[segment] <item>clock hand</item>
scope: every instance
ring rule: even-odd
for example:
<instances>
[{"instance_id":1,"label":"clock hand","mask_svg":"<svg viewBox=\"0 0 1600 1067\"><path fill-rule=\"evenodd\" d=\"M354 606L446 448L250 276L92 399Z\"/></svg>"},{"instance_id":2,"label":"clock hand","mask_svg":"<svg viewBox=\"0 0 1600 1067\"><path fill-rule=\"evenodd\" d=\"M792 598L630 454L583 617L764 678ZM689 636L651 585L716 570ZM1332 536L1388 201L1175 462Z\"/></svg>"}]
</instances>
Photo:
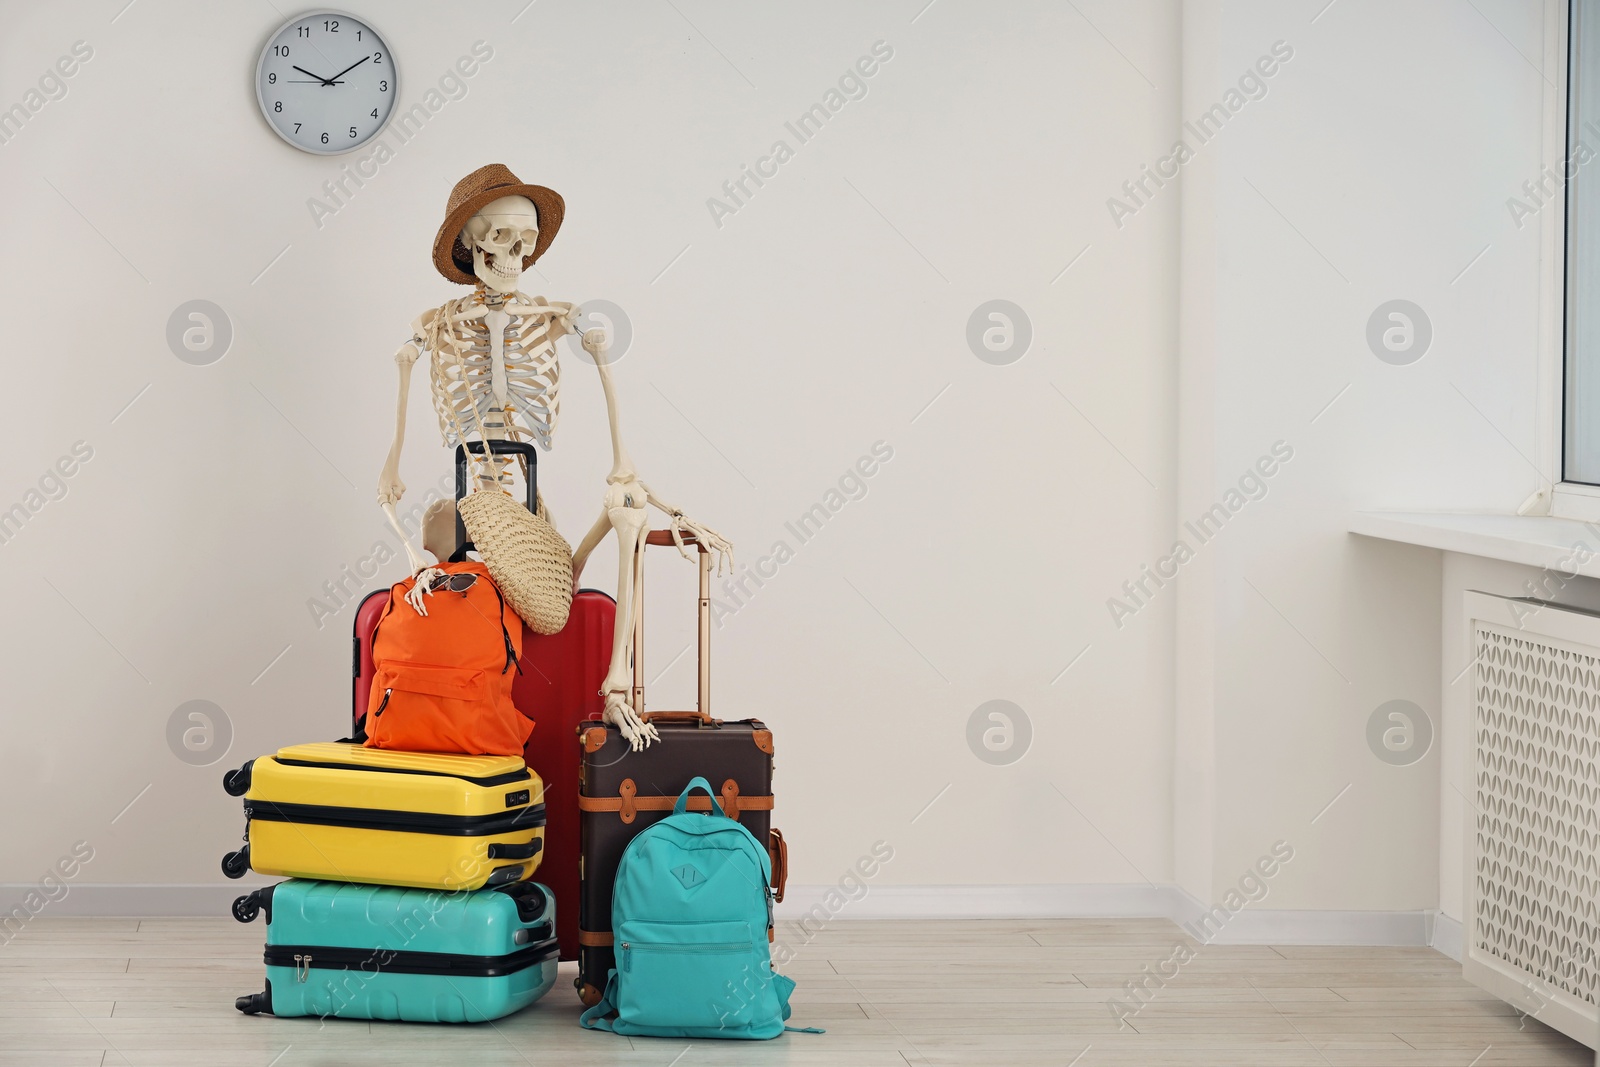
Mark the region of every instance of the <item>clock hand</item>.
<instances>
[{"instance_id":1,"label":"clock hand","mask_svg":"<svg viewBox=\"0 0 1600 1067\"><path fill-rule=\"evenodd\" d=\"M334 75L332 79L339 79L346 73L363 63L371 59L370 55L364 57L360 60ZM334 84L331 80L328 84Z\"/></svg>"},{"instance_id":2,"label":"clock hand","mask_svg":"<svg viewBox=\"0 0 1600 1067\"><path fill-rule=\"evenodd\" d=\"M292 68L306 74L311 77L316 79L324 85L331 85L335 84L334 80L323 78L295 64Z\"/></svg>"}]
</instances>

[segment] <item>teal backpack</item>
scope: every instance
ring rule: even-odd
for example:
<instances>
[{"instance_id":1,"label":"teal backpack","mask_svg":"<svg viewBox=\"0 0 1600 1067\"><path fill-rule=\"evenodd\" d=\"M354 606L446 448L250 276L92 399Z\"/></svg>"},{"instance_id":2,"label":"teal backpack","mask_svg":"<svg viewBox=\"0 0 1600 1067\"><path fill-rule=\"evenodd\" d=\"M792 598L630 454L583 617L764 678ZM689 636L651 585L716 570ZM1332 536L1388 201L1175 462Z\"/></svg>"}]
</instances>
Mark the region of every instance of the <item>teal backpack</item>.
<instances>
[{"instance_id":1,"label":"teal backpack","mask_svg":"<svg viewBox=\"0 0 1600 1067\"><path fill-rule=\"evenodd\" d=\"M678 798L671 815L640 832L626 847L618 868L613 896L613 932L617 966L610 971L602 1000L582 1013L582 1026L633 1036L747 1039L770 1039L786 1030L793 980L772 971L768 935L772 920L770 856L745 826L721 813L707 779L696 776ZM686 812L688 797L696 787L714 797L710 814Z\"/></svg>"}]
</instances>

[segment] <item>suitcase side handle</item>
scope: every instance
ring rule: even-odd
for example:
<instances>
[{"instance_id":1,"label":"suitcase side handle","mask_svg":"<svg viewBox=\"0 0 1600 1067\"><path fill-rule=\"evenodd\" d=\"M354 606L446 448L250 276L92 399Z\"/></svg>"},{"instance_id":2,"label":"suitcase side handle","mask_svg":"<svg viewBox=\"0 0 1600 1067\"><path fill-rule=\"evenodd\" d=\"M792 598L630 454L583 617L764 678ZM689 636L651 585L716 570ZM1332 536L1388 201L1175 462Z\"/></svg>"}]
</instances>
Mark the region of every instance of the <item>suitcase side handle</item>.
<instances>
[{"instance_id":1,"label":"suitcase side handle","mask_svg":"<svg viewBox=\"0 0 1600 1067\"><path fill-rule=\"evenodd\" d=\"M681 532L683 547L694 547L697 551L698 576L697 635L697 695L695 711L651 712L645 710L643 645L643 571L644 545L676 546L677 542L671 529L648 530L634 558L633 586L634 590L633 678L632 703L635 711L644 722L694 722L703 726L719 726L720 720L712 718L709 689L710 667L710 602L711 554L693 533Z\"/></svg>"},{"instance_id":2,"label":"suitcase side handle","mask_svg":"<svg viewBox=\"0 0 1600 1067\"><path fill-rule=\"evenodd\" d=\"M534 840L521 844L498 842L489 844L487 851L487 859L506 859L525 860L533 857L542 849L542 839L535 838Z\"/></svg>"},{"instance_id":3,"label":"suitcase side handle","mask_svg":"<svg viewBox=\"0 0 1600 1067\"><path fill-rule=\"evenodd\" d=\"M772 827L769 831L768 848L772 871L772 883L775 903L783 903L788 871L788 855L787 844L782 831Z\"/></svg>"}]
</instances>

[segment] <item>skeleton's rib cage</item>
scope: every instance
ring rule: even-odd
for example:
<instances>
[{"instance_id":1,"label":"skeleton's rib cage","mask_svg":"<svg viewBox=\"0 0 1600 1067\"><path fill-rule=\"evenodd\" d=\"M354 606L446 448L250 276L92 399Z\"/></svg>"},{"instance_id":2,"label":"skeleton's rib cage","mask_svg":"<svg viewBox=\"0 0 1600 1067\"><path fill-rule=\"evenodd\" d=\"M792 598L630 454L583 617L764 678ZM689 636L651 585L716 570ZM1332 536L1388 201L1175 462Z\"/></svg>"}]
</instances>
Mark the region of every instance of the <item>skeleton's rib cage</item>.
<instances>
[{"instance_id":1,"label":"skeleton's rib cage","mask_svg":"<svg viewBox=\"0 0 1600 1067\"><path fill-rule=\"evenodd\" d=\"M531 437L548 452L559 415L559 361L556 342L567 331L558 321L569 319L575 310L571 304L528 298L518 293L498 307L484 305L476 294L460 298L417 319L415 340L429 353L432 401L446 448L454 448L460 439L456 429L476 426L472 406L491 436ZM448 327L440 318L448 313Z\"/></svg>"}]
</instances>

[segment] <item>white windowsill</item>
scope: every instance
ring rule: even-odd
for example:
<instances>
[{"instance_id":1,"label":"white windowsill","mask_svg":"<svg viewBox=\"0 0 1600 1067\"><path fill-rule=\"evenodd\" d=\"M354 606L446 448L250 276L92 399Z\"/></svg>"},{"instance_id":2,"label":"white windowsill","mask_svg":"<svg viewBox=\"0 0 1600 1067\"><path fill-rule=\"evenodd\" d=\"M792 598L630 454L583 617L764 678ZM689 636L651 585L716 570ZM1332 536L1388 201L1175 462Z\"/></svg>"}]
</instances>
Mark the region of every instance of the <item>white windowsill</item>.
<instances>
[{"instance_id":1,"label":"white windowsill","mask_svg":"<svg viewBox=\"0 0 1600 1067\"><path fill-rule=\"evenodd\" d=\"M1600 524L1588 524L1578 519L1481 513L1356 512L1349 521L1350 532L1364 536L1437 549L1600 578ZM1588 546L1587 554L1575 554L1572 548L1579 543ZM1581 563L1577 555L1587 555Z\"/></svg>"}]
</instances>

